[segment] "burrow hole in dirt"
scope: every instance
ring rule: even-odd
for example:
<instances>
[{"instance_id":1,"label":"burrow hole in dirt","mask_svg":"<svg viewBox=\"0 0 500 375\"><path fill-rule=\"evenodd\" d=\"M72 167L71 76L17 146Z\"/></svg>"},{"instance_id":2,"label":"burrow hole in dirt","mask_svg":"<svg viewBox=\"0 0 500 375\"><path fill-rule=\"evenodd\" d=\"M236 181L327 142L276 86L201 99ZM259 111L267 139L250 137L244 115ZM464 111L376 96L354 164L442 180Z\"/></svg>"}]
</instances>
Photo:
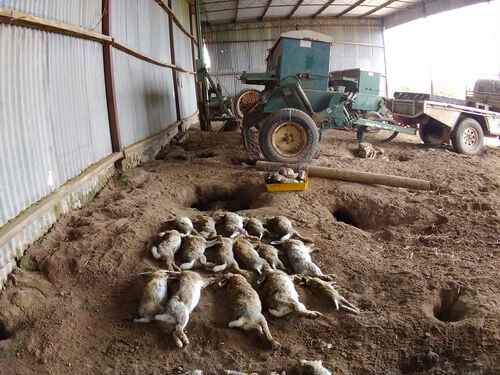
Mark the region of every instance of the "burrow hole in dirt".
<instances>
[{"instance_id":1,"label":"burrow hole in dirt","mask_svg":"<svg viewBox=\"0 0 500 375\"><path fill-rule=\"evenodd\" d=\"M197 156L195 157L200 158L210 158L218 156L218 154L213 152L203 152L195 155Z\"/></svg>"},{"instance_id":2,"label":"burrow hole in dirt","mask_svg":"<svg viewBox=\"0 0 500 375\"><path fill-rule=\"evenodd\" d=\"M348 209L342 207L333 211L333 215L336 221L338 222L342 222L349 225L356 227L359 227L358 220L350 213Z\"/></svg>"},{"instance_id":3,"label":"burrow hole in dirt","mask_svg":"<svg viewBox=\"0 0 500 375\"><path fill-rule=\"evenodd\" d=\"M1 320L0 323L0 341L2 340L6 340L10 338L12 336L7 331L5 325Z\"/></svg>"},{"instance_id":4,"label":"burrow hole in dirt","mask_svg":"<svg viewBox=\"0 0 500 375\"><path fill-rule=\"evenodd\" d=\"M434 315L438 320L446 322L456 322L464 319L471 310L470 304L463 299L463 289L453 287L452 288L442 289L437 302L434 307Z\"/></svg>"},{"instance_id":5,"label":"burrow hole in dirt","mask_svg":"<svg viewBox=\"0 0 500 375\"><path fill-rule=\"evenodd\" d=\"M262 186L249 185L232 187L213 185L211 186L198 187L196 190L196 197L189 205L189 207L194 208L200 211L215 211L217 210L230 211L234 212L258 207L255 202L262 191Z\"/></svg>"},{"instance_id":6,"label":"burrow hole in dirt","mask_svg":"<svg viewBox=\"0 0 500 375\"><path fill-rule=\"evenodd\" d=\"M334 204L329 207L332 215L332 219L366 231L374 231L386 228L390 226L399 226L409 224L420 221L424 224L431 224L436 220L435 215L425 209L416 209L414 205L402 201L398 201L385 197L376 197L358 194L339 194L336 199Z\"/></svg>"},{"instance_id":7,"label":"burrow hole in dirt","mask_svg":"<svg viewBox=\"0 0 500 375\"><path fill-rule=\"evenodd\" d=\"M235 165L256 165L257 159L247 158L241 157L238 157L231 159L232 164Z\"/></svg>"}]
</instances>

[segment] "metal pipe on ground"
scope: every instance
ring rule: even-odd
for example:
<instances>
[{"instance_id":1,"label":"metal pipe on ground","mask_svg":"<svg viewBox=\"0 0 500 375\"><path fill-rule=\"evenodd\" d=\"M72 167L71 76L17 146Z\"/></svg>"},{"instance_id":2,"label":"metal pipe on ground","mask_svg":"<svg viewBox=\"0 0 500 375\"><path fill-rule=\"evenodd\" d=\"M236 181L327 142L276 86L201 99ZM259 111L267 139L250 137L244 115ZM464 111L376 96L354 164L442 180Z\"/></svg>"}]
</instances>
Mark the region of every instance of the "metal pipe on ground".
<instances>
[{"instance_id":1,"label":"metal pipe on ground","mask_svg":"<svg viewBox=\"0 0 500 375\"><path fill-rule=\"evenodd\" d=\"M319 177L359 183L383 185L388 186L406 188L416 190L431 190L431 185L430 181L419 179L397 176L350 170L346 170L323 167L310 166L295 164L285 164L273 162L261 161L257 161L256 166L256 170L269 171L283 166L288 167L296 170L300 168L308 171L308 177Z\"/></svg>"}]
</instances>

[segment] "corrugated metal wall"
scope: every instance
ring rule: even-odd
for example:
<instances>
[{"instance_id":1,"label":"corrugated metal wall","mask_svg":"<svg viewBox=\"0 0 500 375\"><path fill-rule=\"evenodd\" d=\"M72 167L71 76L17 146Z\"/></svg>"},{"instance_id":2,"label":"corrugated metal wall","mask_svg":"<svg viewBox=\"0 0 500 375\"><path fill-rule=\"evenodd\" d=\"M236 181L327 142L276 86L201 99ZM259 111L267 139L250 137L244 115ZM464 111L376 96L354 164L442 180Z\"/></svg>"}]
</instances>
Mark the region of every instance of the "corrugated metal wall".
<instances>
[{"instance_id":1,"label":"corrugated metal wall","mask_svg":"<svg viewBox=\"0 0 500 375\"><path fill-rule=\"evenodd\" d=\"M195 101L191 100L187 100L192 93L195 92L195 79L194 75L178 71L177 76L179 87L181 113L181 117L184 118L196 111L197 105ZM181 30L178 26L174 24L175 56L176 54L176 65L190 71L194 71L191 43L191 39L185 34ZM173 10L182 25L186 30L190 30L190 25L189 6L186 0L174 0L172 3Z\"/></svg>"},{"instance_id":2,"label":"corrugated metal wall","mask_svg":"<svg viewBox=\"0 0 500 375\"><path fill-rule=\"evenodd\" d=\"M6 8L24 12L35 16L57 21L95 31L101 33L102 26L100 22L102 10L102 0L85 0L81 1L77 0L0 0L0 8Z\"/></svg>"},{"instance_id":3,"label":"corrugated metal wall","mask_svg":"<svg viewBox=\"0 0 500 375\"><path fill-rule=\"evenodd\" d=\"M0 178L0 226L29 206L51 192L91 164L110 154L111 150L104 82L102 46L97 43L61 35L4 24L0 24L0 77Z\"/></svg>"},{"instance_id":4,"label":"corrugated metal wall","mask_svg":"<svg viewBox=\"0 0 500 375\"><path fill-rule=\"evenodd\" d=\"M176 113L172 70L143 61L118 50L114 50L113 54L115 74L115 84L122 143L124 147L151 136L166 128L177 120ZM171 58L169 28L169 17L155 1L121 0L113 3L112 17L113 37L127 44L133 48L156 59L171 64Z\"/></svg>"},{"instance_id":5,"label":"corrugated metal wall","mask_svg":"<svg viewBox=\"0 0 500 375\"><path fill-rule=\"evenodd\" d=\"M207 46L212 63L211 70L215 77L231 95L251 86L242 84L237 78L242 71L253 72L266 72L266 59L268 51L283 32L304 29L316 31L331 36L335 41L331 49L330 70L342 70L354 68L362 68L376 70L384 75L381 84L381 92L385 96L385 60L383 34L383 27L379 21L354 21L344 22L332 20L318 20L309 22L279 21L268 21L257 24L243 24L239 26L225 27L221 25L208 27L205 33Z\"/></svg>"},{"instance_id":6,"label":"corrugated metal wall","mask_svg":"<svg viewBox=\"0 0 500 375\"><path fill-rule=\"evenodd\" d=\"M112 153L105 88L102 45L96 42L8 24L0 24L0 163L0 228L24 210L65 183L89 166ZM170 126L177 120L172 69L153 64L114 49L114 73L119 121L123 147L156 134ZM166 63L170 63L169 16L154 0L116 0L111 9L113 37L144 54ZM102 30L102 0L0 0L0 8L6 8L98 32ZM188 117L196 113L196 99L193 74L178 74L180 84L179 93L182 98L182 117ZM175 26L177 65L192 71L191 40ZM189 31L190 14L186 0L175 0L174 13Z\"/></svg>"}]
</instances>

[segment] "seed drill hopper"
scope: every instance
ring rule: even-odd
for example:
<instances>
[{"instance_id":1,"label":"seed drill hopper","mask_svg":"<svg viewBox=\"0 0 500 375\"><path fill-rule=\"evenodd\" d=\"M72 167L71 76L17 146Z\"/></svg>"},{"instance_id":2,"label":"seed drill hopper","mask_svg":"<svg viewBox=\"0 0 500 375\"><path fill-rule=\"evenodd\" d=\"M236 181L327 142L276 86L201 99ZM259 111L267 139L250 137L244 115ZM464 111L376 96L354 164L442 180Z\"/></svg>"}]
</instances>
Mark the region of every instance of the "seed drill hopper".
<instances>
[{"instance_id":1,"label":"seed drill hopper","mask_svg":"<svg viewBox=\"0 0 500 375\"><path fill-rule=\"evenodd\" d=\"M389 142L400 132L414 134L414 130L403 127L390 117L383 98L379 95L380 73L357 69L334 72L329 72L332 39L325 35L311 31L301 30L283 33L270 51L267 60L267 73L252 73L242 72L241 79L243 83L265 86L254 106L243 118L243 136L246 147L256 153L262 153L267 160L286 163L302 163L310 159L316 152L318 142L324 130L351 127L358 127L358 140Z\"/></svg>"}]
</instances>

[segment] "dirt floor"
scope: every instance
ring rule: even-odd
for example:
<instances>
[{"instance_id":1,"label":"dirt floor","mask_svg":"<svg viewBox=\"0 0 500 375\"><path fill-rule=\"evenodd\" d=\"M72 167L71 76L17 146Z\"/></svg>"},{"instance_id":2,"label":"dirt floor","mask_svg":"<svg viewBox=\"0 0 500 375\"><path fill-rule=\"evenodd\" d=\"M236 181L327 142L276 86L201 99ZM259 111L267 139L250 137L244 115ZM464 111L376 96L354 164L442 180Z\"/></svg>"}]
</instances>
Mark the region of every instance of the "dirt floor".
<instances>
[{"instance_id":1,"label":"dirt floor","mask_svg":"<svg viewBox=\"0 0 500 375\"><path fill-rule=\"evenodd\" d=\"M252 156L245 152L238 132L216 134L191 131L182 143L165 148L157 160L115 176L91 203L62 217L46 236L29 248L0 296L0 374L175 374L198 368L209 374L220 374L223 368L265 374L272 370L290 371L298 359L321 359L332 374L500 374L500 218L500 149L486 148L481 156L463 156L444 148L430 148L419 143L418 137L400 136L384 147L385 153L376 159L361 159L356 156L357 143L353 131L326 131L320 145L320 155L311 164L430 179L435 189L427 192L311 178L306 192L265 193L262 173L254 171ZM228 328L229 309L225 290L214 286L205 289L186 329L191 344L181 351L155 324L133 323L143 281L139 273L159 267L148 251L164 221L180 214L193 217L225 209L260 218L279 214L291 217L300 233L313 238L319 250L311 255L325 273L334 273L340 292L362 310L359 316L337 311L306 287L296 286L304 304L325 314L316 320L291 315L278 319L265 313L273 336L283 347L274 352L253 333Z\"/></svg>"}]
</instances>

